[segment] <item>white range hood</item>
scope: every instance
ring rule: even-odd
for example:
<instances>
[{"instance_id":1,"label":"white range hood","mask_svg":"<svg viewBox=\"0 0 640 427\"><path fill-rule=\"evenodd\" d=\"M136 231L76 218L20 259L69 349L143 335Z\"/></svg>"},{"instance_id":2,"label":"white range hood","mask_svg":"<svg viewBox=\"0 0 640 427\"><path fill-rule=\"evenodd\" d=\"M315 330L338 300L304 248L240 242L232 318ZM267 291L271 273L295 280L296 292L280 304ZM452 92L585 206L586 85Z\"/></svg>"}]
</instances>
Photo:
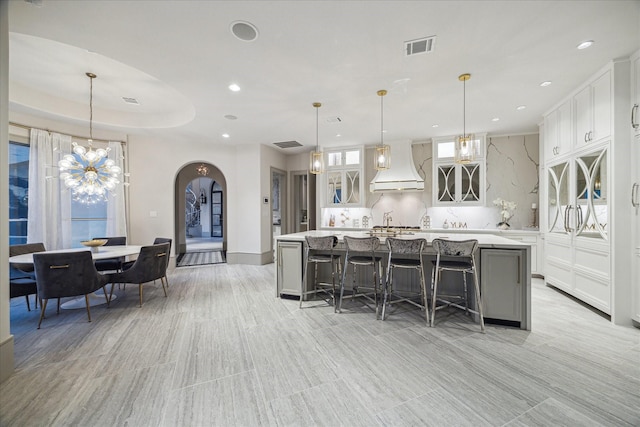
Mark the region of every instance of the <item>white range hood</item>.
<instances>
[{"instance_id":1,"label":"white range hood","mask_svg":"<svg viewBox=\"0 0 640 427\"><path fill-rule=\"evenodd\" d=\"M370 184L370 192L377 192L402 191L420 191L424 190L424 180L417 172L413 160L411 144L411 140L401 140L386 143L390 146L391 159L390 164L390 168L386 170L378 171L375 177Z\"/></svg>"}]
</instances>

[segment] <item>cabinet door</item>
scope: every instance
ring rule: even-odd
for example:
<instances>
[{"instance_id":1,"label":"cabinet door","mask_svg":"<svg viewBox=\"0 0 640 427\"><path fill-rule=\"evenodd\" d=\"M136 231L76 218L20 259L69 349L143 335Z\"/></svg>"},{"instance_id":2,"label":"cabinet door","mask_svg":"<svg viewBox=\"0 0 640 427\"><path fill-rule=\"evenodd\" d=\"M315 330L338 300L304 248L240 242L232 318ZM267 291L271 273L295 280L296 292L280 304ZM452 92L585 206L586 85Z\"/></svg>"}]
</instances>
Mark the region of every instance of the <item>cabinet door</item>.
<instances>
[{"instance_id":1,"label":"cabinet door","mask_svg":"<svg viewBox=\"0 0 640 427\"><path fill-rule=\"evenodd\" d=\"M478 205L484 202L483 198L484 180L484 161L465 164L435 164L434 194L437 197L433 204L442 206L454 204Z\"/></svg>"},{"instance_id":2,"label":"cabinet door","mask_svg":"<svg viewBox=\"0 0 640 427\"><path fill-rule=\"evenodd\" d=\"M437 185L437 190L435 193L437 196L437 202L441 203L456 202L456 187L455 183L456 179L455 166L450 164L438 165L436 165L437 171L436 181Z\"/></svg>"},{"instance_id":3,"label":"cabinet door","mask_svg":"<svg viewBox=\"0 0 640 427\"><path fill-rule=\"evenodd\" d=\"M631 111L631 125L635 135L640 135L640 53L636 55L636 56L632 63L632 88Z\"/></svg>"},{"instance_id":4,"label":"cabinet door","mask_svg":"<svg viewBox=\"0 0 640 427\"><path fill-rule=\"evenodd\" d=\"M470 203L475 204L481 200L481 182L483 181L482 170L480 163L472 163L468 164L463 164L459 165L459 172L460 180L458 201L465 203Z\"/></svg>"},{"instance_id":5,"label":"cabinet door","mask_svg":"<svg viewBox=\"0 0 640 427\"><path fill-rule=\"evenodd\" d=\"M523 304L522 292L524 283L526 283L522 252L518 250L481 249L481 294L484 311L483 315L487 318L522 322Z\"/></svg>"},{"instance_id":6,"label":"cabinet door","mask_svg":"<svg viewBox=\"0 0 640 427\"><path fill-rule=\"evenodd\" d=\"M592 111L591 106L591 87L587 86L577 94L574 97L575 136L575 146L578 147L587 144L589 141L589 135L592 130L591 123L591 115Z\"/></svg>"},{"instance_id":7,"label":"cabinet door","mask_svg":"<svg viewBox=\"0 0 640 427\"><path fill-rule=\"evenodd\" d=\"M277 297L283 294L290 295L299 296L301 292L302 278L302 242L287 242L279 241L277 247Z\"/></svg>"},{"instance_id":8,"label":"cabinet door","mask_svg":"<svg viewBox=\"0 0 640 427\"><path fill-rule=\"evenodd\" d=\"M600 141L611 136L611 114L612 110L611 93L611 76L610 72L606 72L592 84L593 117L592 132L590 136L590 142Z\"/></svg>"},{"instance_id":9,"label":"cabinet door","mask_svg":"<svg viewBox=\"0 0 640 427\"><path fill-rule=\"evenodd\" d=\"M608 186L607 149L603 149L596 152L575 158L575 192L576 196L575 205L575 230L576 236L588 237L607 240L608 220Z\"/></svg>"},{"instance_id":10,"label":"cabinet door","mask_svg":"<svg viewBox=\"0 0 640 427\"><path fill-rule=\"evenodd\" d=\"M547 202L548 212L548 218L547 223L549 232L554 233L567 234L570 230L569 223L570 205L569 182L569 162L563 162L558 164L548 167L547 180L547 192L548 198Z\"/></svg>"}]
</instances>

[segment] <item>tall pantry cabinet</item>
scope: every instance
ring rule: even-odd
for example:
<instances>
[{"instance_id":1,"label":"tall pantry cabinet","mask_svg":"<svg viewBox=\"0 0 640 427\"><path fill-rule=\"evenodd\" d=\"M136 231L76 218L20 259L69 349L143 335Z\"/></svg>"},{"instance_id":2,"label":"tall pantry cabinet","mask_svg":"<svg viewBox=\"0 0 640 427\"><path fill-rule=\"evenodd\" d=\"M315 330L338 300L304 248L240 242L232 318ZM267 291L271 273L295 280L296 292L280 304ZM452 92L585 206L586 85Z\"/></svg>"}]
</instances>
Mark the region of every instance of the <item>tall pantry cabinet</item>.
<instances>
[{"instance_id":1,"label":"tall pantry cabinet","mask_svg":"<svg viewBox=\"0 0 640 427\"><path fill-rule=\"evenodd\" d=\"M545 246L544 276L547 283L566 292L609 315L615 324L630 324L633 310L631 300L634 286L631 270L631 242L632 212L628 199L631 186L631 145L629 127L630 61L626 59L611 61L544 116L543 131L543 163L541 174L544 183L542 203L543 227Z\"/></svg>"},{"instance_id":2,"label":"tall pantry cabinet","mask_svg":"<svg viewBox=\"0 0 640 427\"><path fill-rule=\"evenodd\" d=\"M633 226L633 275L633 311L632 319L636 322L636 326L640 326L640 50L631 57L631 100L630 104L631 114L631 127L630 127L632 142L632 168L633 180L631 192L632 222Z\"/></svg>"}]
</instances>

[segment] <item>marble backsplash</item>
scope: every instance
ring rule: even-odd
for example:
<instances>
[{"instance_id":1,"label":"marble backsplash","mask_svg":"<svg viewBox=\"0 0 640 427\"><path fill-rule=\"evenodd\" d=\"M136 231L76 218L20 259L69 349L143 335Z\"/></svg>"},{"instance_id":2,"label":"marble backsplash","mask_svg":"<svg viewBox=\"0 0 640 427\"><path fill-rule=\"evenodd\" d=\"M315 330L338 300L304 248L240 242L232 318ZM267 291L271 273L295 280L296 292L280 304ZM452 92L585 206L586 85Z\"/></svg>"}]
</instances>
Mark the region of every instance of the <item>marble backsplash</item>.
<instances>
[{"instance_id":1,"label":"marble backsplash","mask_svg":"<svg viewBox=\"0 0 640 427\"><path fill-rule=\"evenodd\" d=\"M486 168L486 198L484 206L450 207L433 207L432 196L432 142L417 143L412 146L413 158L418 173L425 178L425 190L418 192L402 192L372 193L366 192L366 207L352 208L323 208L321 212L321 227L328 227L333 214L335 227L366 228L363 224L367 222L369 228L375 225L383 225L383 213L390 212L392 226L422 226L424 217L429 215L431 228L442 228L445 221L451 228L485 229L495 229L500 219L499 209L492 202L497 198L515 202L517 206L513 216L509 221L512 229L520 229L534 225L534 214L532 204L539 206L539 140L537 134L528 135L496 137L487 137ZM372 167L365 170L365 187L372 180L375 174ZM371 164L371 149L367 149L365 165ZM539 215L535 216L535 224L537 224Z\"/></svg>"}]
</instances>

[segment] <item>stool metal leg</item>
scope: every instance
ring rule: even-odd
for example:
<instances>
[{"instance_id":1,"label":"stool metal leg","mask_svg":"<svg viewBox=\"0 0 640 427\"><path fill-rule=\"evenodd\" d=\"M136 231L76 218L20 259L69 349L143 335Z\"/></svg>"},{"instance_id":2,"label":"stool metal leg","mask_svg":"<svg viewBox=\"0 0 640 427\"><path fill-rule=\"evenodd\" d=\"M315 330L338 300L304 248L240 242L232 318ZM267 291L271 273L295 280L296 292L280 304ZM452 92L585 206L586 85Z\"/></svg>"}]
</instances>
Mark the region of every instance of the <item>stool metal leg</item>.
<instances>
[{"instance_id":1,"label":"stool metal leg","mask_svg":"<svg viewBox=\"0 0 640 427\"><path fill-rule=\"evenodd\" d=\"M485 328L483 314L483 310L482 303L479 286L477 274L475 267L475 261L474 264L473 269L474 285L476 297L476 302L480 319L481 332L485 332Z\"/></svg>"}]
</instances>

